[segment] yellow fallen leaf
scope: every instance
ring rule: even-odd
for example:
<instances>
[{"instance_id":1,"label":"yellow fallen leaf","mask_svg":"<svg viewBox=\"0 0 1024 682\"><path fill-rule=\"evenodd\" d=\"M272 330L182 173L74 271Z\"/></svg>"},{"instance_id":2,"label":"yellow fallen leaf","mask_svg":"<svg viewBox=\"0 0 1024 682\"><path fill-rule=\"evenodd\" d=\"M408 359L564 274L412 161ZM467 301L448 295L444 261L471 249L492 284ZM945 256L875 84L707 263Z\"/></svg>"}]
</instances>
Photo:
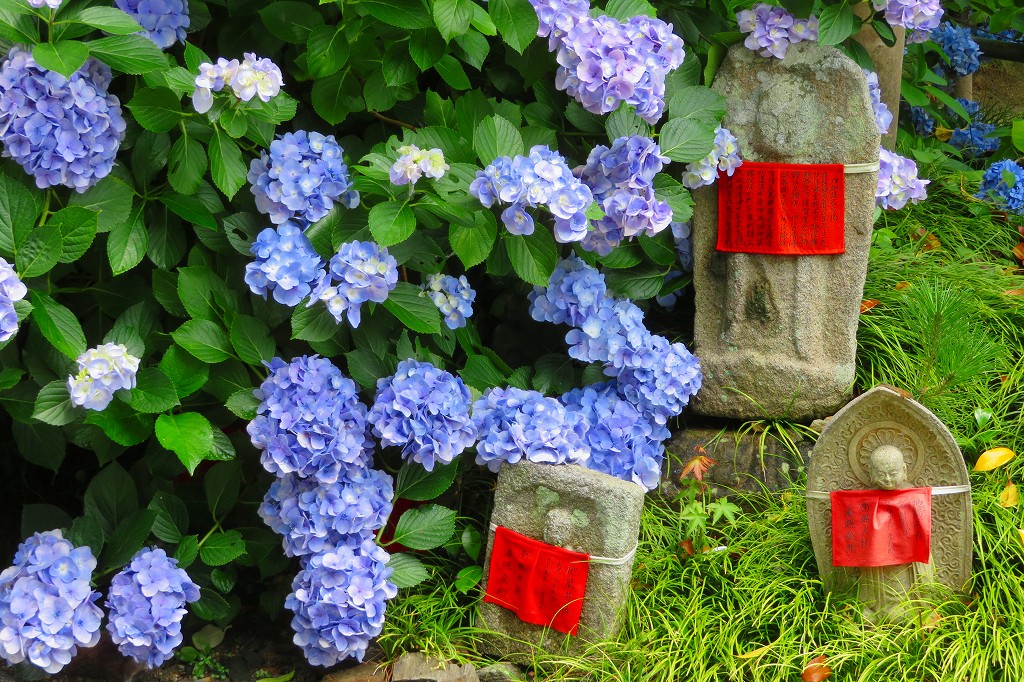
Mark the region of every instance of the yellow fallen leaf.
<instances>
[{"instance_id":1,"label":"yellow fallen leaf","mask_svg":"<svg viewBox=\"0 0 1024 682\"><path fill-rule=\"evenodd\" d=\"M1015 457L1015 453L1011 449L1004 447L1000 447L986 450L980 455L973 468L976 471L989 471L1005 464Z\"/></svg>"},{"instance_id":2,"label":"yellow fallen leaf","mask_svg":"<svg viewBox=\"0 0 1024 682\"><path fill-rule=\"evenodd\" d=\"M1022 543L1024 543L1024 529L1020 529L1018 530Z\"/></svg>"},{"instance_id":3,"label":"yellow fallen leaf","mask_svg":"<svg viewBox=\"0 0 1024 682\"><path fill-rule=\"evenodd\" d=\"M999 499L999 505L1005 508L1017 507L1019 503L1019 492L1017 486L1011 482L1004 489L1000 494Z\"/></svg>"},{"instance_id":4,"label":"yellow fallen leaf","mask_svg":"<svg viewBox=\"0 0 1024 682\"><path fill-rule=\"evenodd\" d=\"M934 133L935 137L944 142L949 140L953 131L951 129L941 126L936 126Z\"/></svg>"},{"instance_id":5,"label":"yellow fallen leaf","mask_svg":"<svg viewBox=\"0 0 1024 682\"><path fill-rule=\"evenodd\" d=\"M761 655L768 651L777 642L773 642L748 652L741 654L737 654L737 658L744 659L750 659ZM1024 534L1023 530L1021 534Z\"/></svg>"}]
</instances>

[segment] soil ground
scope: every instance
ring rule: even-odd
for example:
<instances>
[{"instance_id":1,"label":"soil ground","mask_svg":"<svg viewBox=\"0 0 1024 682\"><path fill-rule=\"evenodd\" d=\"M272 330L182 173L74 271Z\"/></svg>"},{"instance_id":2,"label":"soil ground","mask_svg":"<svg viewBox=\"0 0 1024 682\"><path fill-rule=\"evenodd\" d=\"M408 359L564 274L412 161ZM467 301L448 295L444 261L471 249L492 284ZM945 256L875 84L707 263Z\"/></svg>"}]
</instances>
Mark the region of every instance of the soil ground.
<instances>
[{"instance_id":1,"label":"soil ground","mask_svg":"<svg viewBox=\"0 0 1024 682\"><path fill-rule=\"evenodd\" d=\"M999 60L995 60L984 64L974 76L974 99L982 104L982 111L1006 112L1008 118L1024 115L1024 64Z\"/></svg>"}]
</instances>

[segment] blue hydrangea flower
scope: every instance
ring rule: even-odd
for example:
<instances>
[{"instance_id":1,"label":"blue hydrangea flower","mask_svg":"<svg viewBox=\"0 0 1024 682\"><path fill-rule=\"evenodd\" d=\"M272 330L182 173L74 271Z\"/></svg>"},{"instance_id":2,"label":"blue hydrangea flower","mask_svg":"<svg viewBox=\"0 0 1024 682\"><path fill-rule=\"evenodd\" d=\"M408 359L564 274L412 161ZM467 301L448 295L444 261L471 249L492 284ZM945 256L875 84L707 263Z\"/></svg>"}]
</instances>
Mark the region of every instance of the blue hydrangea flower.
<instances>
[{"instance_id":1,"label":"blue hydrangea flower","mask_svg":"<svg viewBox=\"0 0 1024 682\"><path fill-rule=\"evenodd\" d=\"M433 274L428 276L424 286L426 294L438 308L442 315L447 326L451 329L465 327L467 318L471 317L473 313L472 305L476 297L476 293L470 286L468 281L464 275L457 278L451 276L439 274Z\"/></svg>"},{"instance_id":2,"label":"blue hydrangea flower","mask_svg":"<svg viewBox=\"0 0 1024 682\"><path fill-rule=\"evenodd\" d=\"M159 47L165 50L178 42L184 42L186 38L186 30L190 25L189 9L187 0L115 0L116 6L133 18L145 29L141 34L149 38Z\"/></svg>"},{"instance_id":3,"label":"blue hydrangea flower","mask_svg":"<svg viewBox=\"0 0 1024 682\"><path fill-rule=\"evenodd\" d=\"M585 463L587 467L640 485L647 490L655 489L660 481L664 450L663 442L672 435L667 427L651 419L617 393L616 385L614 381L572 390L561 397L561 401L568 411L578 413L585 422L584 439L590 450L590 456Z\"/></svg>"},{"instance_id":4,"label":"blue hydrangea flower","mask_svg":"<svg viewBox=\"0 0 1024 682\"><path fill-rule=\"evenodd\" d=\"M317 281L323 276L323 262L298 224L288 221L276 228L267 228L261 231L251 247L251 251L257 259L246 266L245 281L254 293L266 298L268 292L272 292L275 300L285 305L293 307L312 292L312 283Z\"/></svg>"},{"instance_id":5,"label":"blue hydrangea flower","mask_svg":"<svg viewBox=\"0 0 1024 682\"><path fill-rule=\"evenodd\" d=\"M388 295L397 285L398 278L397 261L387 250L372 242L353 241L342 245L336 255L331 258L328 268L321 276L311 295L309 307L318 301L324 301L329 311L340 324L344 313L348 320L353 327L358 327L361 320L361 305L367 302L381 303L387 299Z\"/></svg>"},{"instance_id":6,"label":"blue hydrangea flower","mask_svg":"<svg viewBox=\"0 0 1024 682\"><path fill-rule=\"evenodd\" d=\"M18 332L19 322L14 303L23 299L27 294L27 288L18 276L12 265L0 257L0 343L5 342L11 338Z\"/></svg>"},{"instance_id":7,"label":"blue hydrangea flower","mask_svg":"<svg viewBox=\"0 0 1024 682\"><path fill-rule=\"evenodd\" d=\"M651 341L651 334L644 325L642 310L630 301L607 297L600 302L596 310L581 323L566 334L566 342L570 345L569 356L585 363L607 363L616 370L628 366L630 357L642 351Z\"/></svg>"},{"instance_id":8,"label":"blue hydrangea flower","mask_svg":"<svg viewBox=\"0 0 1024 682\"><path fill-rule=\"evenodd\" d=\"M977 197L994 201L998 207L1017 214L1024 214L1024 168L1013 160L1004 160L993 164L984 172Z\"/></svg>"},{"instance_id":9,"label":"blue hydrangea flower","mask_svg":"<svg viewBox=\"0 0 1024 682\"><path fill-rule=\"evenodd\" d=\"M41 8L45 6L55 10L59 8L63 1L64 0L28 0L29 5L35 8Z\"/></svg>"},{"instance_id":10,"label":"blue hydrangea flower","mask_svg":"<svg viewBox=\"0 0 1024 682\"><path fill-rule=\"evenodd\" d=\"M529 295L531 316L537 321L578 326L582 324L594 314L607 296L607 287L603 275L576 256L571 256L558 263L550 278L547 287L535 287Z\"/></svg>"},{"instance_id":11,"label":"blue hydrangea flower","mask_svg":"<svg viewBox=\"0 0 1024 682\"><path fill-rule=\"evenodd\" d=\"M69 78L43 68L36 63L28 51L14 47L0 68L0 142L3 146L3 156L14 160L33 176L39 189L61 185L83 192L110 173L126 128L118 98L106 92L112 78L109 67L91 58Z\"/></svg>"},{"instance_id":12,"label":"blue hydrangea flower","mask_svg":"<svg viewBox=\"0 0 1024 682\"><path fill-rule=\"evenodd\" d=\"M583 437L586 426L578 414L567 410L561 403L538 392L509 387L488 389L473 405L473 421L480 436L477 446L476 464L487 466L490 471L497 472L504 461L513 464L523 459L536 463L559 464L583 464L591 453Z\"/></svg>"},{"instance_id":13,"label":"blue hydrangea flower","mask_svg":"<svg viewBox=\"0 0 1024 682\"><path fill-rule=\"evenodd\" d=\"M59 672L76 655L78 647L90 648L99 642L102 612L95 602L102 596L90 587L96 560L89 547L75 547L57 530L35 534L20 545L14 558L14 565L0 573L0 657L13 665L25 660L51 674Z\"/></svg>"},{"instance_id":14,"label":"blue hydrangea flower","mask_svg":"<svg viewBox=\"0 0 1024 682\"><path fill-rule=\"evenodd\" d=\"M783 8L760 3L751 8L737 13L737 21L740 32L748 34L743 45L764 57L784 58L790 45L805 41L816 41L818 33L818 19L814 15L807 19L797 19Z\"/></svg>"},{"instance_id":15,"label":"blue hydrangea flower","mask_svg":"<svg viewBox=\"0 0 1024 682\"><path fill-rule=\"evenodd\" d=\"M391 512L394 494L392 477L381 471L353 466L345 469L334 483L321 483L313 478L301 478L292 473L278 479L271 485L258 512L266 524L283 537L284 553L288 556L302 556L319 553L343 542L347 535L376 531L384 526Z\"/></svg>"},{"instance_id":16,"label":"blue hydrangea flower","mask_svg":"<svg viewBox=\"0 0 1024 682\"><path fill-rule=\"evenodd\" d=\"M301 648L311 665L330 666L350 657L362 661L368 642L381 633L387 601L397 595L397 589L389 580L393 570L386 565L390 556L375 543L371 534L348 535L344 542L303 558L303 568L293 581L292 591L285 600L285 606L295 613L291 625L296 634L292 641Z\"/></svg>"},{"instance_id":17,"label":"blue hydrangea flower","mask_svg":"<svg viewBox=\"0 0 1024 682\"><path fill-rule=\"evenodd\" d=\"M353 190L347 166L343 159L343 150L332 135L325 136L316 132L297 131L293 133L286 133L271 143L269 151L262 152L260 158L252 160L247 178L256 200L256 208L267 215L273 223L278 224L297 219L309 223L316 222L325 216L337 200L350 209L359 204L358 192Z\"/></svg>"},{"instance_id":18,"label":"blue hydrangea flower","mask_svg":"<svg viewBox=\"0 0 1024 682\"><path fill-rule=\"evenodd\" d=\"M700 161L687 164L685 171L682 176L682 184L691 189L713 184L717 179L720 171L724 171L730 178L742 162L739 153L737 138L727 129L720 126L716 128L714 145L709 155Z\"/></svg>"},{"instance_id":19,"label":"blue hydrangea flower","mask_svg":"<svg viewBox=\"0 0 1024 682\"><path fill-rule=\"evenodd\" d=\"M261 461L266 471L279 476L294 473L303 478L311 477L322 483L334 483L349 466L364 467L368 465L372 443L368 438L365 406L360 403L355 383L343 375L328 359L315 356L302 356L288 363L277 357L267 363L270 375L253 394L261 401L256 417L247 427L254 446L262 451Z\"/></svg>"},{"instance_id":20,"label":"blue hydrangea flower","mask_svg":"<svg viewBox=\"0 0 1024 682\"><path fill-rule=\"evenodd\" d=\"M403 458L419 463L428 471L432 471L436 463L447 464L475 442L477 434L470 416L472 398L469 390L461 379L428 363L409 359L399 363L394 376L378 380L376 397L367 417L382 444L401 447Z\"/></svg>"},{"instance_id":21,"label":"blue hydrangea flower","mask_svg":"<svg viewBox=\"0 0 1024 682\"><path fill-rule=\"evenodd\" d=\"M632 349L618 369L613 365L605 368L605 374L617 378L620 393L657 424L665 424L669 418L679 415L703 384L699 361L682 343L670 343L663 337L651 334L645 346Z\"/></svg>"},{"instance_id":22,"label":"blue hydrangea flower","mask_svg":"<svg viewBox=\"0 0 1024 682\"><path fill-rule=\"evenodd\" d=\"M932 31L930 39L937 43L950 61L949 65L955 73L961 76L969 75L980 69L981 50L970 34L970 30L965 27L961 28L955 27L949 22L945 22L943 25Z\"/></svg>"},{"instance_id":23,"label":"blue hydrangea flower","mask_svg":"<svg viewBox=\"0 0 1024 682\"><path fill-rule=\"evenodd\" d=\"M590 189L574 176L561 155L545 146L538 145L531 148L529 156L499 157L476 175L468 191L486 207L490 207L496 203L509 205L500 217L509 232L516 235L531 235L534 230L534 219L525 209L542 206L555 216L555 239L562 243L580 241L586 235L588 222L586 212L594 200Z\"/></svg>"},{"instance_id":24,"label":"blue hydrangea flower","mask_svg":"<svg viewBox=\"0 0 1024 682\"><path fill-rule=\"evenodd\" d=\"M949 144L963 151L966 158L975 158L993 152L1000 147L1001 142L998 137L990 137L996 131L996 126L979 120L969 124L967 127L954 129L950 134Z\"/></svg>"},{"instance_id":25,"label":"blue hydrangea flower","mask_svg":"<svg viewBox=\"0 0 1024 682\"><path fill-rule=\"evenodd\" d=\"M199 586L193 583L185 571L177 566L177 560L167 556L162 548L144 548L135 555L127 566L114 576L111 582L106 603L109 613L107 629L122 654L151 668L158 667L172 657L175 649L182 644L181 621L187 612L184 606L201 598Z\"/></svg>"},{"instance_id":26,"label":"blue hydrangea flower","mask_svg":"<svg viewBox=\"0 0 1024 682\"><path fill-rule=\"evenodd\" d=\"M692 272L694 268L694 261L691 228L688 222L673 222L671 226L676 248L679 263L683 271L688 272Z\"/></svg>"},{"instance_id":27,"label":"blue hydrangea flower","mask_svg":"<svg viewBox=\"0 0 1024 682\"><path fill-rule=\"evenodd\" d=\"M917 134L922 137L928 137L934 132L935 126L935 119L926 111L922 107L914 106L910 108L911 122Z\"/></svg>"},{"instance_id":28,"label":"blue hydrangea flower","mask_svg":"<svg viewBox=\"0 0 1024 682\"><path fill-rule=\"evenodd\" d=\"M113 399L114 393L119 390L135 388L136 376L140 363L140 359L129 354L127 347L122 344L107 343L86 351L77 358L79 373L68 377L67 384L71 403L86 409L100 411L106 408Z\"/></svg>"},{"instance_id":29,"label":"blue hydrangea flower","mask_svg":"<svg viewBox=\"0 0 1024 682\"><path fill-rule=\"evenodd\" d=\"M875 10L885 10L885 20L892 26L904 26L907 30L907 43L917 43L926 41L934 29L938 27L943 13L940 0L872 0L872 4Z\"/></svg>"},{"instance_id":30,"label":"blue hydrangea flower","mask_svg":"<svg viewBox=\"0 0 1024 682\"><path fill-rule=\"evenodd\" d=\"M885 135L888 131L892 123L893 117L887 106L881 99L882 95L881 89L878 77L876 73L865 69L864 72L867 80L872 109L876 122L880 134Z\"/></svg>"},{"instance_id":31,"label":"blue hydrangea flower","mask_svg":"<svg viewBox=\"0 0 1024 682\"><path fill-rule=\"evenodd\" d=\"M876 203L884 209L901 209L909 202L916 203L926 198L927 192L925 186L931 181L918 178L918 171L916 163L912 160L894 153L882 147L880 151L880 169L878 175L878 186L876 190Z\"/></svg>"},{"instance_id":32,"label":"blue hydrangea flower","mask_svg":"<svg viewBox=\"0 0 1024 682\"><path fill-rule=\"evenodd\" d=\"M442 150L438 149L422 150L414 145L406 145L398 148L399 157L388 172L391 183L398 186L414 184L423 176L434 179L440 179L450 167L445 161Z\"/></svg>"}]
</instances>

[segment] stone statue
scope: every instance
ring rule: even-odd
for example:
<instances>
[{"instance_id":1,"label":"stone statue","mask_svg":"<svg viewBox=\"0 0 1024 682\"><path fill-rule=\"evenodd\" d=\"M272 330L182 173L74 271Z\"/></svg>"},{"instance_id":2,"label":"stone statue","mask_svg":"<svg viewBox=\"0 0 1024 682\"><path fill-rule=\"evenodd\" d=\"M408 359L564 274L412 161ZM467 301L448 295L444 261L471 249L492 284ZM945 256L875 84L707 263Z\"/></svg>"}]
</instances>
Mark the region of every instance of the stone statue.
<instances>
[{"instance_id":1,"label":"stone statue","mask_svg":"<svg viewBox=\"0 0 1024 682\"><path fill-rule=\"evenodd\" d=\"M544 543L591 556L577 635L568 635L549 627L524 622L512 611L494 603L482 602L479 608L481 626L498 634L486 637L487 649L511 660L530 661L535 649L579 655L586 643L614 638L621 628L628 594L645 492L640 486L578 465L549 465L522 461L512 465L504 464L499 472L484 570L483 584L486 592L491 574L496 526L500 526ZM550 579L557 582L562 577L556 574Z\"/></svg>"},{"instance_id":2,"label":"stone statue","mask_svg":"<svg viewBox=\"0 0 1024 682\"><path fill-rule=\"evenodd\" d=\"M924 597L941 586L956 591L962 590L971 576L973 521L967 469L960 451L948 429L925 407L888 387L879 386L854 400L825 425L812 454L808 475L807 504L811 538L822 579L829 590L857 597L864 605L864 617L871 622L904 620L916 614L911 601ZM832 527L830 492L838 490L905 490L913 488L931 488L931 552L927 562L912 562L893 566L859 567L833 566L832 537L838 530Z\"/></svg>"}]
</instances>

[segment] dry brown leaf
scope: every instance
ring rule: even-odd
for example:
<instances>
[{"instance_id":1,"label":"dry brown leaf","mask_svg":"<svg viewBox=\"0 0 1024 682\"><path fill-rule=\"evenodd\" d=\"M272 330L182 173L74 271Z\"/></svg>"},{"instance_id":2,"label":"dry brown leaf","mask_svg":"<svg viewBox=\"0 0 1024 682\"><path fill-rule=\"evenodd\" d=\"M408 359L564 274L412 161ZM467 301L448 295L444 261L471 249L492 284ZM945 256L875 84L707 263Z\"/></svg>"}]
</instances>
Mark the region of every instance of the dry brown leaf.
<instances>
[{"instance_id":1,"label":"dry brown leaf","mask_svg":"<svg viewBox=\"0 0 1024 682\"><path fill-rule=\"evenodd\" d=\"M1021 242L1013 248L1013 255L1020 261L1024 261L1024 242Z\"/></svg>"},{"instance_id":2,"label":"dry brown leaf","mask_svg":"<svg viewBox=\"0 0 1024 682\"><path fill-rule=\"evenodd\" d=\"M908 281L899 281L893 288L898 291L910 287L911 285Z\"/></svg>"},{"instance_id":3,"label":"dry brown leaf","mask_svg":"<svg viewBox=\"0 0 1024 682\"><path fill-rule=\"evenodd\" d=\"M825 664L826 656L822 655L812 659L803 670L802 677L803 682L821 682L831 677L832 669Z\"/></svg>"},{"instance_id":4,"label":"dry brown leaf","mask_svg":"<svg viewBox=\"0 0 1024 682\"><path fill-rule=\"evenodd\" d=\"M938 237L923 228L916 228L915 233L923 242L921 245L921 250L924 251L935 250L941 248L941 242Z\"/></svg>"},{"instance_id":5,"label":"dry brown leaf","mask_svg":"<svg viewBox=\"0 0 1024 682\"><path fill-rule=\"evenodd\" d=\"M1003 292L1004 295L1011 296L1024 296L1024 288L1018 288L1016 289L1010 289Z\"/></svg>"}]
</instances>

